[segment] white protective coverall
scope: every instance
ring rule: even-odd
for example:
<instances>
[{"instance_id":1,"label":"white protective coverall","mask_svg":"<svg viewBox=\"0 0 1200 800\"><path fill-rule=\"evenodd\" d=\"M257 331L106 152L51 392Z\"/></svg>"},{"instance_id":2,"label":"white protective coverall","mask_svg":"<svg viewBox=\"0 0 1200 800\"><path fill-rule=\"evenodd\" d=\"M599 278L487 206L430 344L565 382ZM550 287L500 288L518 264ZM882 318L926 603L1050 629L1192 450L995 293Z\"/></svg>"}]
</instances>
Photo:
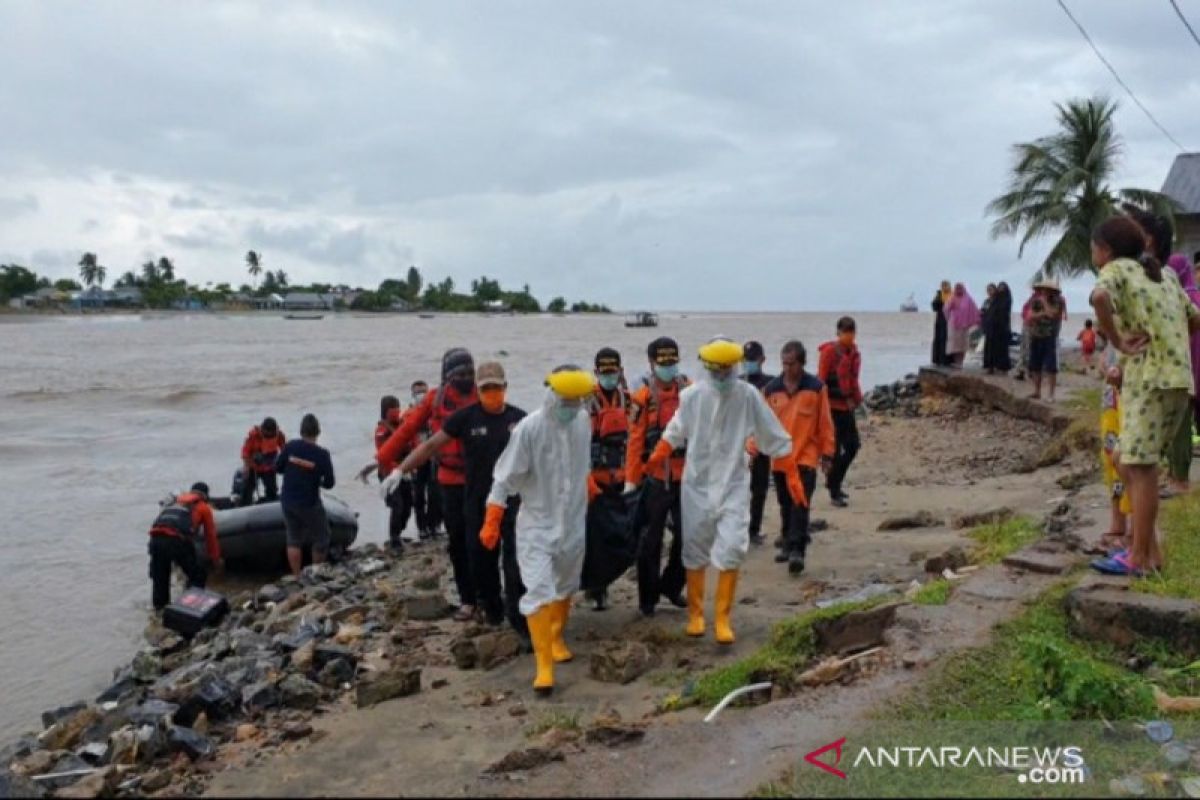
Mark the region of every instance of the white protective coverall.
<instances>
[{"instance_id":1,"label":"white protective coverall","mask_svg":"<svg viewBox=\"0 0 1200 800\"><path fill-rule=\"evenodd\" d=\"M704 569L710 564L722 571L739 569L749 549L750 471L747 467L745 449L747 439L754 435L759 452L775 458L791 454L791 439L759 391L746 381L736 380L727 391L722 391L706 378L681 391L679 408L666 427L662 437L674 447L687 446L687 456L681 484L682 561L687 570Z\"/></svg>"},{"instance_id":2,"label":"white protective coverall","mask_svg":"<svg viewBox=\"0 0 1200 800\"><path fill-rule=\"evenodd\" d=\"M521 614L530 615L543 605L571 596L580 587L585 548L585 530L587 510L587 482L591 467L591 423L589 415L581 409L569 423L563 424L554 415L560 400L553 391L548 389L542 407L522 419L513 430L508 444L495 465L489 504L504 505L510 495L521 495L521 504L515 525L518 565L526 591L520 601Z\"/></svg>"}]
</instances>

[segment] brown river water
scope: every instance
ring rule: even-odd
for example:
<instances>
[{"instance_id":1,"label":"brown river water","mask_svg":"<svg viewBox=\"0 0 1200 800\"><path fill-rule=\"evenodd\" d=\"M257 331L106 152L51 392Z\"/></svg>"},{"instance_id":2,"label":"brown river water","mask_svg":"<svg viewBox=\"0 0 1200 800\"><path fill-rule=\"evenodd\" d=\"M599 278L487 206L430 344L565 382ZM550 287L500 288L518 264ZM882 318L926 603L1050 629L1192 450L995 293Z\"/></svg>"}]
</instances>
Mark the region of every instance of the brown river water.
<instances>
[{"instance_id":1,"label":"brown river water","mask_svg":"<svg viewBox=\"0 0 1200 800\"><path fill-rule=\"evenodd\" d=\"M394 393L407 403L409 384L418 378L435 383L443 350L466 345L479 360L500 359L509 374L509 401L531 411L540 401L544 374L559 362L591 365L594 352L603 345L620 349L630 378L646 369L645 345L658 334L679 340L685 372L698 373L690 354L714 334L763 341L772 372L783 340L799 337L807 346L814 366L816 345L833 337L836 314L662 314L657 330L625 329L621 315L597 316L372 315L330 314L320 321L287 321L279 313L62 316L0 316L0 680L0 740L37 726L40 711L99 693L108 683L113 667L130 661L150 614L145 534L163 495L204 479L216 494L227 494L246 431L266 415L275 415L287 435L294 435L304 412L315 412L323 427L321 443L332 451L338 483L334 492L360 513L359 543L386 540L384 507L374 484L367 488L351 476L371 459L380 395ZM930 314L857 313L865 386L897 379L927 361L933 321Z\"/></svg>"}]
</instances>

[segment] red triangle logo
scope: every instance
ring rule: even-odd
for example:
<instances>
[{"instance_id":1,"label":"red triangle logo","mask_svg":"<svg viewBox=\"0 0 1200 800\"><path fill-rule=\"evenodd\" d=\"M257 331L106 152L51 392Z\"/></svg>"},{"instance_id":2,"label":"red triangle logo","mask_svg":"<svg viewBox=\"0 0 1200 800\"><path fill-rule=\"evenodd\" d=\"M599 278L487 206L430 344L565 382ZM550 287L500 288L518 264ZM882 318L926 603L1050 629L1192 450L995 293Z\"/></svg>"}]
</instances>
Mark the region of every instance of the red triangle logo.
<instances>
[{"instance_id":1,"label":"red triangle logo","mask_svg":"<svg viewBox=\"0 0 1200 800\"><path fill-rule=\"evenodd\" d=\"M841 760L843 747L846 741L846 736L836 741L826 745L805 755L804 760L812 765L843 779L847 778L847 774L835 767ZM820 756L832 750L835 754L832 765L819 760Z\"/></svg>"}]
</instances>

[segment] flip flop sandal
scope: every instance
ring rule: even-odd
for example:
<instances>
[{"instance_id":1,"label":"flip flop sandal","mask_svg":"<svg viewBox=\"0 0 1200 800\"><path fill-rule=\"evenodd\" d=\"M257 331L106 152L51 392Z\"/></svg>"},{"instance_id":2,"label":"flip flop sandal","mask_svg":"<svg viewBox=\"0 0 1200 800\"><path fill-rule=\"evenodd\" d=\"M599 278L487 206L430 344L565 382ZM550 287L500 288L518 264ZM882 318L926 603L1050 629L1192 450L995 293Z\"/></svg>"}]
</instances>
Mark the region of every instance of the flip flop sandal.
<instances>
[{"instance_id":1,"label":"flip flop sandal","mask_svg":"<svg viewBox=\"0 0 1200 800\"><path fill-rule=\"evenodd\" d=\"M1110 557L1096 560L1090 563L1091 568L1102 574L1138 578L1145 576L1144 571L1132 565L1129 559L1128 550L1123 550Z\"/></svg>"}]
</instances>

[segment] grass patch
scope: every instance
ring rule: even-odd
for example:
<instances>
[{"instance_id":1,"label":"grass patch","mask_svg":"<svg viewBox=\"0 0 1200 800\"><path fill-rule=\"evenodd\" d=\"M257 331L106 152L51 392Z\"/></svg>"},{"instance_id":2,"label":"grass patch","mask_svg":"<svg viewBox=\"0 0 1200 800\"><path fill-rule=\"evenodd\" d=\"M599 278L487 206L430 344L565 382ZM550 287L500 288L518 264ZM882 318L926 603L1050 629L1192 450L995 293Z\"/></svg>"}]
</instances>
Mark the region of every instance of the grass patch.
<instances>
[{"instance_id":1,"label":"grass patch","mask_svg":"<svg viewBox=\"0 0 1200 800\"><path fill-rule=\"evenodd\" d=\"M952 586L948 580L941 578L925 584L920 587L913 598L912 602L918 605L946 605L952 592Z\"/></svg>"},{"instance_id":2,"label":"grass patch","mask_svg":"<svg viewBox=\"0 0 1200 800\"><path fill-rule=\"evenodd\" d=\"M1162 503L1160 517L1164 537L1164 568L1158 575L1150 576L1134 581L1132 587L1135 591L1171 597L1200 600L1200 493L1190 493Z\"/></svg>"},{"instance_id":3,"label":"grass patch","mask_svg":"<svg viewBox=\"0 0 1200 800\"><path fill-rule=\"evenodd\" d=\"M753 654L730 665L705 672L697 680L689 701L706 705L715 704L731 691L747 684L764 680L786 683L789 677L809 664L817 654L817 641L813 626L817 622L835 619L851 612L866 610L882 604L892 598L885 596L859 602L839 604L828 608L812 610L776 624L766 645Z\"/></svg>"},{"instance_id":4,"label":"grass patch","mask_svg":"<svg viewBox=\"0 0 1200 800\"><path fill-rule=\"evenodd\" d=\"M690 675L689 670L682 668L669 668L653 672L646 676L646 680L650 685L658 687L666 687L682 685L686 681Z\"/></svg>"},{"instance_id":5,"label":"grass patch","mask_svg":"<svg viewBox=\"0 0 1200 800\"><path fill-rule=\"evenodd\" d=\"M980 526L973 530L967 535L977 543L972 549L972 563L986 564L995 563L1042 537L1042 530L1038 524L1026 517L1018 517L1007 521Z\"/></svg>"},{"instance_id":6,"label":"grass patch","mask_svg":"<svg viewBox=\"0 0 1200 800\"><path fill-rule=\"evenodd\" d=\"M1058 720L1143 718L1156 712L1149 682L1142 676L1123 669L1124 653L1102 643L1074 639L1069 633L1062 600L1073 584L1069 581L1048 592L1020 616L997 627L990 646L954 654L934 676L906 698L886 709L882 715L885 719L934 721L939 720Z\"/></svg>"},{"instance_id":7,"label":"grass patch","mask_svg":"<svg viewBox=\"0 0 1200 800\"><path fill-rule=\"evenodd\" d=\"M526 738L534 738L555 729L575 731L581 731L580 714L576 711L552 710L542 714L525 729Z\"/></svg>"}]
</instances>

